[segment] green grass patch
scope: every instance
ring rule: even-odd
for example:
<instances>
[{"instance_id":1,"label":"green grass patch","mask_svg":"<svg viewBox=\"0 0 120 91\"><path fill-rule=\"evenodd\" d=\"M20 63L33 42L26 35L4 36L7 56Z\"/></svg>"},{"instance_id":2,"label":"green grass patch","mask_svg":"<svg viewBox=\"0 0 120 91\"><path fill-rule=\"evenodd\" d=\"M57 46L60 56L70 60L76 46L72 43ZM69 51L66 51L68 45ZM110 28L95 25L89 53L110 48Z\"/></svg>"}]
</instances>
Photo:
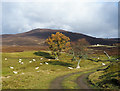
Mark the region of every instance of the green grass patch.
<instances>
[{"instance_id":1,"label":"green grass patch","mask_svg":"<svg viewBox=\"0 0 120 91\"><path fill-rule=\"evenodd\" d=\"M77 73L77 74L72 75L66 78L66 79L64 79L64 81L62 82L62 85L64 87L64 89L80 89L80 88L75 81L81 75L85 73L93 72L96 71L97 68L100 67L100 65L98 65L94 67L89 68L89 71L88 71L88 69L81 69L81 72ZM84 82L86 82L87 85L87 80L86 79L84 79ZM88 85L90 85L89 83ZM96 67L96 70L95 67ZM83 71L83 70L85 70ZM103 68L103 67L102 67ZM94 68L94 69L93 68Z\"/></svg>"},{"instance_id":2,"label":"green grass patch","mask_svg":"<svg viewBox=\"0 0 120 91\"><path fill-rule=\"evenodd\" d=\"M32 51L25 51L23 52L6 53L2 53L2 85L3 89L48 89L50 84L52 80L59 76L62 76L67 74L70 73L86 70L88 70L95 67L100 66L101 66L101 62L93 62L89 60L82 60L80 63L81 68L79 69L75 69L77 65L77 61L71 61L72 57L72 55L69 55L65 53L61 53L61 55L59 58L59 60L56 60L52 58L51 53L50 51L38 51L40 52ZM22 62L25 64L18 63L19 59L22 59ZM69 67L69 66L75 68L71 70L67 68ZM13 71L17 71L19 73L15 74L13 73ZM11 66L15 68L14 69L10 69ZM35 59L36 61L34 62L31 60ZM32 61L32 63L29 63L29 61ZM38 69L34 69L37 67L39 67ZM47 62L48 64L48 65L44 63ZM7 60L4 59L7 58ZM39 64L42 63L42 65ZM42 61L41 59L42 57ZM36 54L37 53L39 54Z\"/></svg>"},{"instance_id":3,"label":"green grass patch","mask_svg":"<svg viewBox=\"0 0 120 91\"><path fill-rule=\"evenodd\" d=\"M112 63L105 69L101 71L98 71L90 75L88 78L93 87L97 88L112 89L120 89L120 72L119 74L120 70L120 66L119 68L120 62L114 62Z\"/></svg>"}]
</instances>

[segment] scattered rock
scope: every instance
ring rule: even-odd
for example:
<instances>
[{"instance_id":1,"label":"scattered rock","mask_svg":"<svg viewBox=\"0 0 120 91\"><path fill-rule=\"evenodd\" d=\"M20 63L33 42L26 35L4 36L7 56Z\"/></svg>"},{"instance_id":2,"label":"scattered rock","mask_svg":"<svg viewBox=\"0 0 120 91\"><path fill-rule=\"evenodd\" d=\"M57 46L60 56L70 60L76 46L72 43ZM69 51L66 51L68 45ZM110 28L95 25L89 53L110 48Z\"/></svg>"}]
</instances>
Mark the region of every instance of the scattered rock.
<instances>
[{"instance_id":1,"label":"scattered rock","mask_svg":"<svg viewBox=\"0 0 120 91\"><path fill-rule=\"evenodd\" d=\"M32 61L29 61L29 63L32 63Z\"/></svg>"},{"instance_id":2,"label":"scattered rock","mask_svg":"<svg viewBox=\"0 0 120 91\"><path fill-rule=\"evenodd\" d=\"M51 59L48 59L49 62Z\"/></svg>"},{"instance_id":3,"label":"scattered rock","mask_svg":"<svg viewBox=\"0 0 120 91\"><path fill-rule=\"evenodd\" d=\"M102 65L107 65L104 63L102 63Z\"/></svg>"},{"instance_id":4,"label":"scattered rock","mask_svg":"<svg viewBox=\"0 0 120 91\"><path fill-rule=\"evenodd\" d=\"M21 62L21 64L24 64L24 62Z\"/></svg>"},{"instance_id":5,"label":"scattered rock","mask_svg":"<svg viewBox=\"0 0 120 91\"><path fill-rule=\"evenodd\" d=\"M19 59L20 62L22 59Z\"/></svg>"},{"instance_id":6,"label":"scattered rock","mask_svg":"<svg viewBox=\"0 0 120 91\"><path fill-rule=\"evenodd\" d=\"M39 64L42 65L42 63Z\"/></svg>"},{"instance_id":7,"label":"scattered rock","mask_svg":"<svg viewBox=\"0 0 120 91\"><path fill-rule=\"evenodd\" d=\"M21 73L24 74L26 73Z\"/></svg>"},{"instance_id":8,"label":"scattered rock","mask_svg":"<svg viewBox=\"0 0 120 91\"><path fill-rule=\"evenodd\" d=\"M33 61L36 61L34 58Z\"/></svg>"},{"instance_id":9,"label":"scattered rock","mask_svg":"<svg viewBox=\"0 0 120 91\"><path fill-rule=\"evenodd\" d=\"M48 63L46 62L44 63L48 65Z\"/></svg>"},{"instance_id":10,"label":"scattered rock","mask_svg":"<svg viewBox=\"0 0 120 91\"><path fill-rule=\"evenodd\" d=\"M39 69L39 67L34 68L37 69Z\"/></svg>"},{"instance_id":11,"label":"scattered rock","mask_svg":"<svg viewBox=\"0 0 120 91\"><path fill-rule=\"evenodd\" d=\"M4 59L7 60L7 58Z\"/></svg>"},{"instance_id":12,"label":"scattered rock","mask_svg":"<svg viewBox=\"0 0 120 91\"><path fill-rule=\"evenodd\" d=\"M14 69L14 67L10 66L11 69Z\"/></svg>"},{"instance_id":13,"label":"scattered rock","mask_svg":"<svg viewBox=\"0 0 120 91\"><path fill-rule=\"evenodd\" d=\"M21 60L19 60L19 63L21 63Z\"/></svg>"},{"instance_id":14,"label":"scattered rock","mask_svg":"<svg viewBox=\"0 0 120 91\"><path fill-rule=\"evenodd\" d=\"M44 58L39 58L42 60Z\"/></svg>"},{"instance_id":15,"label":"scattered rock","mask_svg":"<svg viewBox=\"0 0 120 91\"><path fill-rule=\"evenodd\" d=\"M13 71L14 75L15 74L19 73L17 71Z\"/></svg>"},{"instance_id":16,"label":"scattered rock","mask_svg":"<svg viewBox=\"0 0 120 91\"><path fill-rule=\"evenodd\" d=\"M72 67L68 67L70 69L74 69Z\"/></svg>"}]
</instances>

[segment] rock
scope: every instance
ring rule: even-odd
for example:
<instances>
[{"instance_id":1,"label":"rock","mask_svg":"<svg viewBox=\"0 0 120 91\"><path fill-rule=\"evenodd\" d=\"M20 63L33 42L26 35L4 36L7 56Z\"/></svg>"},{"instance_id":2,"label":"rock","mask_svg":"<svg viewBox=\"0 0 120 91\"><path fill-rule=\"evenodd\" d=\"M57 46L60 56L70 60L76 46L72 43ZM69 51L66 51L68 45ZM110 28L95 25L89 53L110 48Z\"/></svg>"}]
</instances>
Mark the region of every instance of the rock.
<instances>
[{"instance_id":1,"label":"rock","mask_svg":"<svg viewBox=\"0 0 120 91\"><path fill-rule=\"evenodd\" d=\"M72 67L68 67L70 69L74 69Z\"/></svg>"}]
</instances>

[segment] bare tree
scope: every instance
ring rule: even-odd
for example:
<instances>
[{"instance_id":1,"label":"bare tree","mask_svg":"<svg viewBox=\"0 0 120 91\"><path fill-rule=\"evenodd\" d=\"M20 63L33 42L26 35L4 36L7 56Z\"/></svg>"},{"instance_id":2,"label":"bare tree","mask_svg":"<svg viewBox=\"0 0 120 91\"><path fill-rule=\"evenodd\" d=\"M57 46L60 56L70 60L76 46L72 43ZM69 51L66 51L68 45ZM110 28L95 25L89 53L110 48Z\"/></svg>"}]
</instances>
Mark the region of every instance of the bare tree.
<instances>
[{"instance_id":1,"label":"bare tree","mask_svg":"<svg viewBox=\"0 0 120 91\"><path fill-rule=\"evenodd\" d=\"M75 68L80 68L80 63L81 59L83 59L87 58L88 50L87 46L90 44L83 38L84 39L80 39L76 42L72 42L71 44L72 48L73 58L72 60L74 60L78 61L77 67Z\"/></svg>"}]
</instances>

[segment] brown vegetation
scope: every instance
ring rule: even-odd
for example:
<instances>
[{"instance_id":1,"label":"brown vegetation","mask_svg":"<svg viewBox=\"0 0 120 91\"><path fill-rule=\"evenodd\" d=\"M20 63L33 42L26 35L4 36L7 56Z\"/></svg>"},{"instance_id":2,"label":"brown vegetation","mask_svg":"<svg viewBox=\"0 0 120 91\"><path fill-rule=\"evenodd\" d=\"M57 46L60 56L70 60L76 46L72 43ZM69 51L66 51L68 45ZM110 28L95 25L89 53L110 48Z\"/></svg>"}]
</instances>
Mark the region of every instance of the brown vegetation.
<instances>
[{"instance_id":1,"label":"brown vegetation","mask_svg":"<svg viewBox=\"0 0 120 91\"><path fill-rule=\"evenodd\" d=\"M96 54L104 54L104 50L105 51L111 56L113 56L118 55L119 51L119 47L88 47L95 50L98 50L93 52Z\"/></svg>"},{"instance_id":2,"label":"brown vegetation","mask_svg":"<svg viewBox=\"0 0 120 91\"><path fill-rule=\"evenodd\" d=\"M73 42L78 40L84 38L91 44L94 45L92 44L96 44L111 45L117 43L117 40L113 40L98 38L93 37L89 36L79 33L75 33L67 31L61 30L44 29L35 29L33 30L32 30L28 32L16 34L8 34L0 35L0 38L2 35L2 45L7 46L14 46L12 45L17 46L40 46L44 45L46 39L52 35L50 34L56 34L54 33L59 32L70 38L71 42L72 40ZM0 42L1 44L1 40Z\"/></svg>"},{"instance_id":3,"label":"brown vegetation","mask_svg":"<svg viewBox=\"0 0 120 91\"><path fill-rule=\"evenodd\" d=\"M3 45L2 50L0 50L0 53L2 51L3 52L17 52L30 51L36 51L43 50L47 50L49 48L46 46L4 46Z\"/></svg>"}]
</instances>

